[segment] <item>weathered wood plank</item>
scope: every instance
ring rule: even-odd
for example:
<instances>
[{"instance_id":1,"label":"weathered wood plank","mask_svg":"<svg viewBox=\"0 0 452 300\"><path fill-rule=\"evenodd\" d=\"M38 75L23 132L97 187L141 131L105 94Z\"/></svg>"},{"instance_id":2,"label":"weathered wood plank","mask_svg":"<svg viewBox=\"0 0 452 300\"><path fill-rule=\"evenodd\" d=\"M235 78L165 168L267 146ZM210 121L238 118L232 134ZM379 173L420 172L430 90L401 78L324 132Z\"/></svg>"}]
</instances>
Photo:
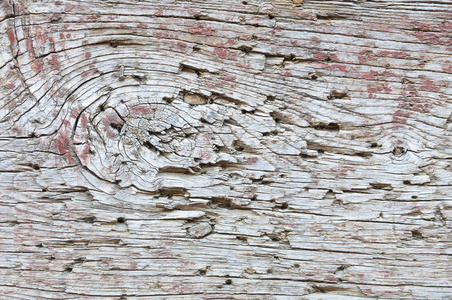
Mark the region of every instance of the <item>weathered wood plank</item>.
<instances>
[{"instance_id":1,"label":"weathered wood plank","mask_svg":"<svg viewBox=\"0 0 452 300\"><path fill-rule=\"evenodd\" d=\"M0 299L448 299L452 297L452 143L450 131L452 127L452 1L320 1L316 0L230 1L48 1L6 0L0 3L0 203Z\"/></svg>"}]
</instances>

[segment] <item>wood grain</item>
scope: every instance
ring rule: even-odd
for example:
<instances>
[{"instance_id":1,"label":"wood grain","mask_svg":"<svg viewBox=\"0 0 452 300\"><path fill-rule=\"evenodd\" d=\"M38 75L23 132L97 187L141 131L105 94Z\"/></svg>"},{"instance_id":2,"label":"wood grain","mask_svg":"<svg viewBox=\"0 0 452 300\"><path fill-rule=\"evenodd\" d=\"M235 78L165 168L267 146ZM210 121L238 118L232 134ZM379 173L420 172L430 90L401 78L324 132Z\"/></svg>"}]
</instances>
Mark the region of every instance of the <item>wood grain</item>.
<instances>
[{"instance_id":1,"label":"wood grain","mask_svg":"<svg viewBox=\"0 0 452 300\"><path fill-rule=\"evenodd\" d=\"M195 1L88 0L83 1L3 0L0 4L0 299L452 299L452 290L452 24L452 1L415 1L340 1L299 0Z\"/></svg>"}]
</instances>

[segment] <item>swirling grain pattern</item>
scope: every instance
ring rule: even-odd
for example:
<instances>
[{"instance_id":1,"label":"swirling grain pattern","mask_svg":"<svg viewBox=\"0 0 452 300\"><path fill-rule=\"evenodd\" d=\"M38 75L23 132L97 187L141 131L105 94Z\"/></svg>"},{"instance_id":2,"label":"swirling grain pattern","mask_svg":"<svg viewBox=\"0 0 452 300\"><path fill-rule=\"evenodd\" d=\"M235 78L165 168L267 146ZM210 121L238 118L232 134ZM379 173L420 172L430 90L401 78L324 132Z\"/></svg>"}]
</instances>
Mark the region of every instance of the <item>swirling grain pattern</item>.
<instances>
[{"instance_id":1,"label":"swirling grain pattern","mask_svg":"<svg viewBox=\"0 0 452 300\"><path fill-rule=\"evenodd\" d=\"M2 0L0 10L0 299L452 299L452 1L283 0L209 1L67 0Z\"/></svg>"}]
</instances>

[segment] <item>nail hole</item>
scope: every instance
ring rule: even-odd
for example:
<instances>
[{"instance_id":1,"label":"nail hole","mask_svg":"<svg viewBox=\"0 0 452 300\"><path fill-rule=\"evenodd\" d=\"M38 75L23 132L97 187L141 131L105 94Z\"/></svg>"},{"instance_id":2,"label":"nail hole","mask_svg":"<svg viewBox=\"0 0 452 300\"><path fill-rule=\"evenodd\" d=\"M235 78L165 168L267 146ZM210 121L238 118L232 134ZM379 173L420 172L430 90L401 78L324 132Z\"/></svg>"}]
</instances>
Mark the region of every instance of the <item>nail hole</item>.
<instances>
[{"instance_id":1,"label":"nail hole","mask_svg":"<svg viewBox=\"0 0 452 300\"><path fill-rule=\"evenodd\" d=\"M406 149L402 147L395 147L392 152L394 156L401 156L407 152L407 149Z\"/></svg>"}]
</instances>

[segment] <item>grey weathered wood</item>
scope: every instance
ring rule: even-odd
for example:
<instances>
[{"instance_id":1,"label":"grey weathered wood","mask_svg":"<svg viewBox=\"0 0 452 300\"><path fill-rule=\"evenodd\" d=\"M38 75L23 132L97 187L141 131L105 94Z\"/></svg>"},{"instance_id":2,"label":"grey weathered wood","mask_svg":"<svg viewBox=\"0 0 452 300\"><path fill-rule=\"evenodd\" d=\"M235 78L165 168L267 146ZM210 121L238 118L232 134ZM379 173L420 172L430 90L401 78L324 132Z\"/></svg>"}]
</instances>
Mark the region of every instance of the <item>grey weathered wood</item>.
<instances>
[{"instance_id":1,"label":"grey weathered wood","mask_svg":"<svg viewBox=\"0 0 452 300\"><path fill-rule=\"evenodd\" d=\"M0 4L0 195L0 299L372 299L452 299L452 139L452 1L338 1L298 0L252 1L134 1L130 0L54 1L3 0Z\"/></svg>"}]
</instances>

